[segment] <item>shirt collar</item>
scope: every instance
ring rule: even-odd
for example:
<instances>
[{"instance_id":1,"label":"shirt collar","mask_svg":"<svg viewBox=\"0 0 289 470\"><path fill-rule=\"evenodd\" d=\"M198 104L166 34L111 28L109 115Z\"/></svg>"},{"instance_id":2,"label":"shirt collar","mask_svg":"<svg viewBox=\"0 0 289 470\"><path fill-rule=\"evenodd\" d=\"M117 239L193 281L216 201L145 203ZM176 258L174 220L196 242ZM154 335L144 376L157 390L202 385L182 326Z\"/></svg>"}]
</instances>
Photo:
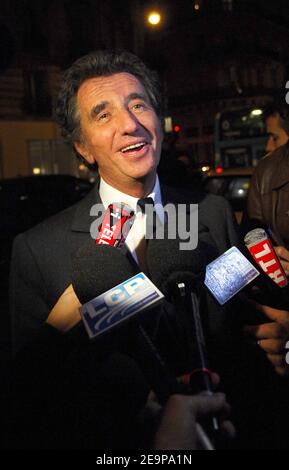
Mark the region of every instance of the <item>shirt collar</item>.
<instances>
[{"instance_id":1,"label":"shirt collar","mask_svg":"<svg viewBox=\"0 0 289 470\"><path fill-rule=\"evenodd\" d=\"M99 191L100 197L106 210L109 204L117 202L122 202L128 204L136 212L137 203L139 199L122 192L107 183L101 178L100 180ZM151 193L144 197L151 197L155 203L157 214L158 212L158 208L162 206L162 202L160 185L158 176L157 175L154 187Z\"/></svg>"}]
</instances>

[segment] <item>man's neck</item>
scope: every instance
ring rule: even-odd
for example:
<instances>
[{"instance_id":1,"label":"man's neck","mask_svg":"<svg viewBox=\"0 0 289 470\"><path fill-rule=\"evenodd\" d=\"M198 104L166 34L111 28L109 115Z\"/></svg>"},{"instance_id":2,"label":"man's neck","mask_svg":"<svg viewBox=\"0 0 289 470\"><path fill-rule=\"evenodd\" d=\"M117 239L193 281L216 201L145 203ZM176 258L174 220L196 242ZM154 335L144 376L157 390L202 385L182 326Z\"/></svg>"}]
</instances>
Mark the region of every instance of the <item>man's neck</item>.
<instances>
[{"instance_id":1,"label":"man's neck","mask_svg":"<svg viewBox=\"0 0 289 470\"><path fill-rule=\"evenodd\" d=\"M147 177L143 180L135 180L130 183L125 185L121 183L117 182L112 182L101 176L105 182L119 191L136 198L143 198L152 192L156 181L156 173L149 178Z\"/></svg>"}]
</instances>

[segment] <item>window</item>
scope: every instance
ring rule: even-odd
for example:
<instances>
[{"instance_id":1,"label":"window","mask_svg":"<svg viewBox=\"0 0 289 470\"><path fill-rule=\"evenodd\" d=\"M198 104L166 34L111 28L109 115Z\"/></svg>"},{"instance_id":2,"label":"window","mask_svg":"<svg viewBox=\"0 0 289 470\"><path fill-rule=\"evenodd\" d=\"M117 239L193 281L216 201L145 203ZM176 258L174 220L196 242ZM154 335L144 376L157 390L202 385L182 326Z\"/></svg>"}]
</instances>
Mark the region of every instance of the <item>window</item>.
<instances>
[{"instance_id":1,"label":"window","mask_svg":"<svg viewBox=\"0 0 289 470\"><path fill-rule=\"evenodd\" d=\"M31 174L62 174L76 176L87 177L88 170L79 162L71 149L61 140L33 140L28 142L28 152L31 170Z\"/></svg>"},{"instance_id":2,"label":"window","mask_svg":"<svg viewBox=\"0 0 289 470\"><path fill-rule=\"evenodd\" d=\"M223 6L224 11L228 11L232 12L233 10L233 0L222 0Z\"/></svg>"}]
</instances>

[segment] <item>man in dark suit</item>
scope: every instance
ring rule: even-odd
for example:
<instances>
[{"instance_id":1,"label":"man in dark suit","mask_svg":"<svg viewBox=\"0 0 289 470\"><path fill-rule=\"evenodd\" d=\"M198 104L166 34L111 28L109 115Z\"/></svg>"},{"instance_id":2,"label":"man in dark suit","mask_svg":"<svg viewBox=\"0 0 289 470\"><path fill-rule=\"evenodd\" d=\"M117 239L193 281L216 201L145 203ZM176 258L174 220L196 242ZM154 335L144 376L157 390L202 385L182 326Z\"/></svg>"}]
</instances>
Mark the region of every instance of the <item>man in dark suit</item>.
<instances>
[{"instance_id":1,"label":"man in dark suit","mask_svg":"<svg viewBox=\"0 0 289 470\"><path fill-rule=\"evenodd\" d=\"M95 53L80 59L65 73L56 108L56 116L66 140L71 143L79 158L90 165L97 165L99 176L94 188L81 202L55 216L16 238L13 251L11 273L11 306L13 345L15 351L31 339L46 319L59 298L71 282L71 255L90 238L90 229L94 218L89 214L93 205L102 203L105 207L112 202L126 202L135 208L138 199L149 195L161 206L170 203L198 203L200 224L209 232L216 247L216 256L238 242L235 222L228 204L219 197L180 193L168 187L160 186L156 172L159 161L163 136L160 118L161 114L161 103L156 77L134 56L128 53L117 55L106 53ZM140 226L127 239L129 249L138 263L137 246L143 235Z\"/></svg>"},{"instance_id":2,"label":"man in dark suit","mask_svg":"<svg viewBox=\"0 0 289 470\"><path fill-rule=\"evenodd\" d=\"M91 225L94 219L90 216L91 206L101 202L106 208L110 202L125 202L135 209L139 199L151 197L159 211L158 215L161 221L163 217L162 207L168 202L185 204L199 203L199 231L207 234L207 239L216 256L239 242L235 222L229 206L222 198L175 191L160 184L157 175L157 168L160 158L163 135L160 118L161 112L159 93L156 78L137 57L126 52L116 54L100 50L76 61L64 76L56 108L56 116L64 136L84 162L90 165L97 165L100 178L91 192L81 202L17 237L13 250L11 274L11 307L13 342L15 352L37 335L42 325L51 315L67 293L72 279L71 255L89 239ZM231 383L232 375L228 370L238 366L233 363L242 354L241 327L240 315L244 306L239 302L231 303L229 308L220 308L208 297L208 318L212 358L221 357L214 363L224 371L224 375ZM127 238L127 247L137 263L141 261L140 245L145 235L143 225L135 223ZM238 402L241 395L236 384L229 383ZM245 383L240 368L236 378L238 384ZM64 332L67 327L64 320L59 328ZM103 269L100 265L99 271L101 277ZM238 335L232 335L237 329Z\"/></svg>"}]
</instances>

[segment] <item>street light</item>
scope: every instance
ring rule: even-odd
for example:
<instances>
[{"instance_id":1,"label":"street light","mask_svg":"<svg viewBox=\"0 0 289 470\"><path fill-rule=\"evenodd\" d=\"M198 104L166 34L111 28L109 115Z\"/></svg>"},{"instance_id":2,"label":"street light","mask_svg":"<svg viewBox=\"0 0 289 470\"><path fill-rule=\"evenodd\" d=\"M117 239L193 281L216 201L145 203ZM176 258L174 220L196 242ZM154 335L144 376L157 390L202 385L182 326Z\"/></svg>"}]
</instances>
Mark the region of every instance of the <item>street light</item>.
<instances>
[{"instance_id":1,"label":"street light","mask_svg":"<svg viewBox=\"0 0 289 470\"><path fill-rule=\"evenodd\" d=\"M153 12L148 13L147 18L149 24L153 26L155 26L159 25L161 21L161 17L160 13L156 11L151 11Z\"/></svg>"},{"instance_id":2,"label":"street light","mask_svg":"<svg viewBox=\"0 0 289 470\"><path fill-rule=\"evenodd\" d=\"M263 114L263 111L260 109L253 109L251 112L251 116L259 116Z\"/></svg>"}]
</instances>

